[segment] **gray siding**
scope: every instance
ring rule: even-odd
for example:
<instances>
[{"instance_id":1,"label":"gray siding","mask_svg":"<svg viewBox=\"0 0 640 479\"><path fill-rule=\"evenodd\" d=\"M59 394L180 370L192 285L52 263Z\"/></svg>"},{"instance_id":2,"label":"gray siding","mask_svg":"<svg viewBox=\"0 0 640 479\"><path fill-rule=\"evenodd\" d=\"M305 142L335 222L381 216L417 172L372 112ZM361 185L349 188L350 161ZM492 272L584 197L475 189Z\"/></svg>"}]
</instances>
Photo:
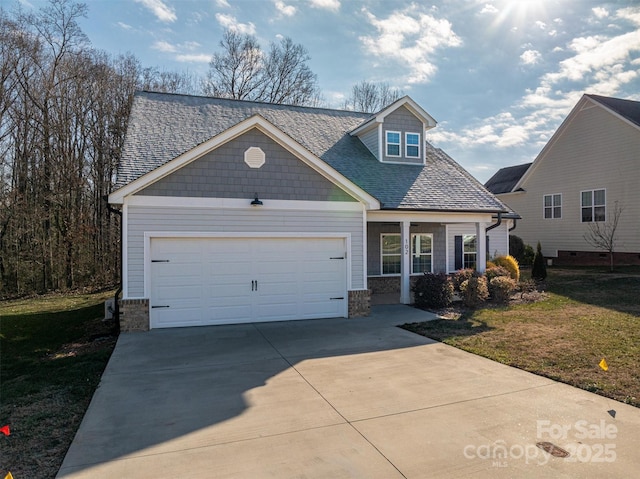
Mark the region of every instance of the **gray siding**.
<instances>
[{"instance_id":1,"label":"gray siding","mask_svg":"<svg viewBox=\"0 0 640 479\"><path fill-rule=\"evenodd\" d=\"M624 207L617 232L616 252L640 253L640 155L640 132L638 128L630 125L597 106L579 111L568 126L540 160L523 186L525 193L498 195L502 200L522 216L512 234L519 236L534 248L540 240L544 256L556 257L558 250L569 251L596 251L584 239L588 223L581 223L580 198L581 190L606 189L606 211L608 218L618 200ZM543 219L543 197L547 194L562 194L562 217L558 219Z\"/></svg>"},{"instance_id":2,"label":"gray siding","mask_svg":"<svg viewBox=\"0 0 640 479\"><path fill-rule=\"evenodd\" d=\"M225 144L142 190L138 195L160 196L230 198L252 198L256 192L261 199L324 201L356 201L334 184L312 169L260 131L254 129ZM250 168L244 161L244 152L251 147L260 147L266 155L266 163L260 168Z\"/></svg>"},{"instance_id":3,"label":"gray siding","mask_svg":"<svg viewBox=\"0 0 640 479\"><path fill-rule=\"evenodd\" d=\"M201 208L171 208L128 206L127 248L128 264L128 289L125 293L126 297L144 297L144 232L236 232L240 233L263 232L294 233L351 233L351 256L352 284L348 285L349 289L363 289L363 228L362 212L285 211L242 209L244 210L225 210Z\"/></svg>"},{"instance_id":4,"label":"gray siding","mask_svg":"<svg viewBox=\"0 0 640 479\"><path fill-rule=\"evenodd\" d=\"M379 147L378 128L374 128L374 129L366 133L359 137L362 142L373 155L376 159L380 160L379 155Z\"/></svg>"},{"instance_id":5,"label":"gray siding","mask_svg":"<svg viewBox=\"0 0 640 479\"><path fill-rule=\"evenodd\" d=\"M381 275L381 266L380 235L384 233L395 233L400 234L400 228L399 224L381 223L372 222L367 224L367 274L370 276L376 276ZM446 272L446 231L444 225L433 223L419 223L410 227L410 233L429 233L433 234L433 254L432 259L434 272Z\"/></svg>"},{"instance_id":6,"label":"gray siding","mask_svg":"<svg viewBox=\"0 0 640 479\"><path fill-rule=\"evenodd\" d=\"M423 164L425 142L424 133L424 127L422 122L405 107L403 106L387 116L384 121L383 128L383 161L398 162L402 162L414 164ZM386 131L401 131L401 157L390 157L386 156ZM405 158L405 132L416 133L420 133L420 158Z\"/></svg>"}]
</instances>

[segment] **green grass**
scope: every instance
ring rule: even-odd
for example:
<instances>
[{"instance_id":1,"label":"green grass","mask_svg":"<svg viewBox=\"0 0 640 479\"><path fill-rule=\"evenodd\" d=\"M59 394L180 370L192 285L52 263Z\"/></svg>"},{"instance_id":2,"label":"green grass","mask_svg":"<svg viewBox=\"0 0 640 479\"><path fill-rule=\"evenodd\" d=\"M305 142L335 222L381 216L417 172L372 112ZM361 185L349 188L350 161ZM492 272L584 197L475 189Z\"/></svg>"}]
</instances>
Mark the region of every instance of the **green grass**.
<instances>
[{"instance_id":1,"label":"green grass","mask_svg":"<svg viewBox=\"0 0 640 479\"><path fill-rule=\"evenodd\" d=\"M614 274L595 268L554 269L550 269L547 284L548 297L543 301L526 304L516 304L501 308L489 307L466 312L458 319L445 319L405 326L407 329L488 358L585 389L636 406L640 406L640 305L637 296L640 289L640 270L636 268L619 268ZM610 369L605 372L597 365L604 356Z\"/></svg>"},{"instance_id":2,"label":"green grass","mask_svg":"<svg viewBox=\"0 0 640 479\"><path fill-rule=\"evenodd\" d=\"M113 293L101 293L89 295L57 295L0 303L0 423L10 425L12 434L0 442L1 452L0 474L1 478L10 470L15 477L54 477L61 463L106 365L115 343L111 324L102 322L104 311L103 301Z\"/></svg>"}]
</instances>

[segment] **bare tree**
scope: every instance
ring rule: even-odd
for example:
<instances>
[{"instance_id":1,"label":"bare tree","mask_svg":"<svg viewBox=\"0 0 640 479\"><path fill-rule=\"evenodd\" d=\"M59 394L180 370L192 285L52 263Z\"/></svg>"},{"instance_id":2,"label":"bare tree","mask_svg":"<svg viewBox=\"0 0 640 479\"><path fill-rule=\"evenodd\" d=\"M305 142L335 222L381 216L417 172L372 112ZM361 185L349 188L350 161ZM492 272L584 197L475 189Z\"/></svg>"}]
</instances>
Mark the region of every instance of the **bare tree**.
<instances>
[{"instance_id":1,"label":"bare tree","mask_svg":"<svg viewBox=\"0 0 640 479\"><path fill-rule=\"evenodd\" d=\"M353 86L350 97L345 102L344 107L351 110L369 113L374 113L389 105L403 96L404 94L402 90L390 87L389 83L372 83L364 80Z\"/></svg>"},{"instance_id":2,"label":"bare tree","mask_svg":"<svg viewBox=\"0 0 640 479\"><path fill-rule=\"evenodd\" d=\"M210 68L204 81L202 89L205 95L226 98L295 105L311 105L318 102L317 78L306 64L310 58L306 50L302 45L296 44L289 38L284 38L278 43L271 43L268 53L263 52L255 36L226 30L220 43L222 51L214 54L210 63Z\"/></svg>"},{"instance_id":3,"label":"bare tree","mask_svg":"<svg viewBox=\"0 0 640 479\"><path fill-rule=\"evenodd\" d=\"M614 271L614 252L617 238L616 233L621 215L625 208L616 201L615 201L613 210L608 221L604 222L592 222L587 225L588 229L584 236L586 242L595 248L608 252L610 257L610 271Z\"/></svg>"}]
</instances>

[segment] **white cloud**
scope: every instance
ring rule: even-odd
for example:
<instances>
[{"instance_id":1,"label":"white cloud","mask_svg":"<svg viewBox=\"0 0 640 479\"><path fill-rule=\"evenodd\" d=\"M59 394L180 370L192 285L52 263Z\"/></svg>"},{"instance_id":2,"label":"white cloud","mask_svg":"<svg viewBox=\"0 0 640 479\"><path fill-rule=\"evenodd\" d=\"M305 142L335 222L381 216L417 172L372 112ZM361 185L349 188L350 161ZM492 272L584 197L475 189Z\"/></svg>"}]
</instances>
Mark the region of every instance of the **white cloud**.
<instances>
[{"instance_id":1,"label":"white cloud","mask_svg":"<svg viewBox=\"0 0 640 479\"><path fill-rule=\"evenodd\" d=\"M230 5L227 0L215 0L215 4L219 7L222 8L230 8Z\"/></svg>"},{"instance_id":2,"label":"white cloud","mask_svg":"<svg viewBox=\"0 0 640 479\"><path fill-rule=\"evenodd\" d=\"M177 52L177 47L165 41L156 41L152 46L153 49L163 52L168 53L173 53Z\"/></svg>"},{"instance_id":3,"label":"white cloud","mask_svg":"<svg viewBox=\"0 0 640 479\"><path fill-rule=\"evenodd\" d=\"M314 8L325 9L330 10L336 12L339 10L341 5L340 0L310 0L311 6Z\"/></svg>"},{"instance_id":4,"label":"white cloud","mask_svg":"<svg viewBox=\"0 0 640 479\"><path fill-rule=\"evenodd\" d=\"M296 14L296 7L291 5L287 5L281 0L274 0L274 4L279 13L284 16L290 17Z\"/></svg>"},{"instance_id":5,"label":"white cloud","mask_svg":"<svg viewBox=\"0 0 640 479\"><path fill-rule=\"evenodd\" d=\"M535 50L527 50L521 54L520 57L521 63L522 63L526 65L532 65L537 63L541 57L541 53L539 51Z\"/></svg>"},{"instance_id":6,"label":"white cloud","mask_svg":"<svg viewBox=\"0 0 640 479\"><path fill-rule=\"evenodd\" d=\"M245 24L240 22L234 17L230 15L219 13L218 12L215 16L219 24L223 27L230 30L237 32L241 34L247 34L252 35L256 33L256 29L255 25L251 22Z\"/></svg>"},{"instance_id":7,"label":"white cloud","mask_svg":"<svg viewBox=\"0 0 640 479\"><path fill-rule=\"evenodd\" d=\"M130 25L122 22L117 22L117 25L124 30L130 30L134 28Z\"/></svg>"},{"instance_id":8,"label":"white cloud","mask_svg":"<svg viewBox=\"0 0 640 479\"><path fill-rule=\"evenodd\" d=\"M538 28L542 30L546 29L547 25L545 22L540 21L536 21L535 24Z\"/></svg>"},{"instance_id":9,"label":"white cloud","mask_svg":"<svg viewBox=\"0 0 640 479\"><path fill-rule=\"evenodd\" d=\"M607 9L603 7L596 7L592 8L592 11L596 17L600 19L605 18L609 16L609 13Z\"/></svg>"},{"instance_id":10,"label":"white cloud","mask_svg":"<svg viewBox=\"0 0 640 479\"><path fill-rule=\"evenodd\" d=\"M134 0L147 8L156 16L158 20L168 23L175 22L177 18L175 11L173 8L167 5L161 0Z\"/></svg>"},{"instance_id":11,"label":"white cloud","mask_svg":"<svg viewBox=\"0 0 640 479\"><path fill-rule=\"evenodd\" d=\"M362 10L369 23L375 27L378 35L365 36L359 37L367 50L375 56L387 58L391 61L403 60L408 66L406 70L408 83L425 83L434 75L437 70L435 63L434 54L437 50L447 47L455 47L462 44L461 39L453 32L451 23L445 19L437 19L429 14L422 12L417 4L412 4L408 8L393 13L385 19L380 19L365 9Z\"/></svg>"},{"instance_id":12,"label":"white cloud","mask_svg":"<svg viewBox=\"0 0 640 479\"><path fill-rule=\"evenodd\" d=\"M499 10L493 5L491 4L485 4L480 12L482 14L493 14L498 13Z\"/></svg>"},{"instance_id":13,"label":"white cloud","mask_svg":"<svg viewBox=\"0 0 640 479\"><path fill-rule=\"evenodd\" d=\"M175 56L176 61L187 63L210 63L212 56L209 54L179 54Z\"/></svg>"}]
</instances>

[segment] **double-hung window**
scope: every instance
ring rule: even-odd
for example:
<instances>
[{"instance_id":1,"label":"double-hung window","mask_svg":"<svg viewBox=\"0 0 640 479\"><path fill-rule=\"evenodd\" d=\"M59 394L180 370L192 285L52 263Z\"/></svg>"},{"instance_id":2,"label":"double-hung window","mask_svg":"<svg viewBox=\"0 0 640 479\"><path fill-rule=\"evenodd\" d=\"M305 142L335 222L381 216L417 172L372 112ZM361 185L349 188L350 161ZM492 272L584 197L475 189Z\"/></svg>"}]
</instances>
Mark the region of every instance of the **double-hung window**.
<instances>
[{"instance_id":1,"label":"double-hung window","mask_svg":"<svg viewBox=\"0 0 640 479\"><path fill-rule=\"evenodd\" d=\"M604 188L597 190L581 191L581 222L598 222L606 220L606 196Z\"/></svg>"},{"instance_id":2,"label":"double-hung window","mask_svg":"<svg viewBox=\"0 0 640 479\"><path fill-rule=\"evenodd\" d=\"M408 158L420 158L420 133L405 133L405 156Z\"/></svg>"},{"instance_id":3,"label":"double-hung window","mask_svg":"<svg viewBox=\"0 0 640 479\"><path fill-rule=\"evenodd\" d=\"M433 234L411 234L411 274L415 274L428 272L432 272L433 258ZM401 271L402 254L401 235L396 233L381 234L381 269L382 275L399 275Z\"/></svg>"},{"instance_id":4,"label":"double-hung window","mask_svg":"<svg viewBox=\"0 0 640 479\"><path fill-rule=\"evenodd\" d=\"M557 219L561 218L562 208L562 194L550 194L548 195L544 195L544 219Z\"/></svg>"},{"instance_id":5,"label":"double-hung window","mask_svg":"<svg viewBox=\"0 0 640 479\"><path fill-rule=\"evenodd\" d=\"M386 156L391 157L401 157L401 133L397 131L386 131Z\"/></svg>"},{"instance_id":6,"label":"double-hung window","mask_svg":"<svg viewBox=\"0 0 640 479\"><path fill-rule=\"evenodd\" d=\"M463 268L476 268L477 260L477 246L476 235L463 235Z\"/></svg>"}]
</instances>

